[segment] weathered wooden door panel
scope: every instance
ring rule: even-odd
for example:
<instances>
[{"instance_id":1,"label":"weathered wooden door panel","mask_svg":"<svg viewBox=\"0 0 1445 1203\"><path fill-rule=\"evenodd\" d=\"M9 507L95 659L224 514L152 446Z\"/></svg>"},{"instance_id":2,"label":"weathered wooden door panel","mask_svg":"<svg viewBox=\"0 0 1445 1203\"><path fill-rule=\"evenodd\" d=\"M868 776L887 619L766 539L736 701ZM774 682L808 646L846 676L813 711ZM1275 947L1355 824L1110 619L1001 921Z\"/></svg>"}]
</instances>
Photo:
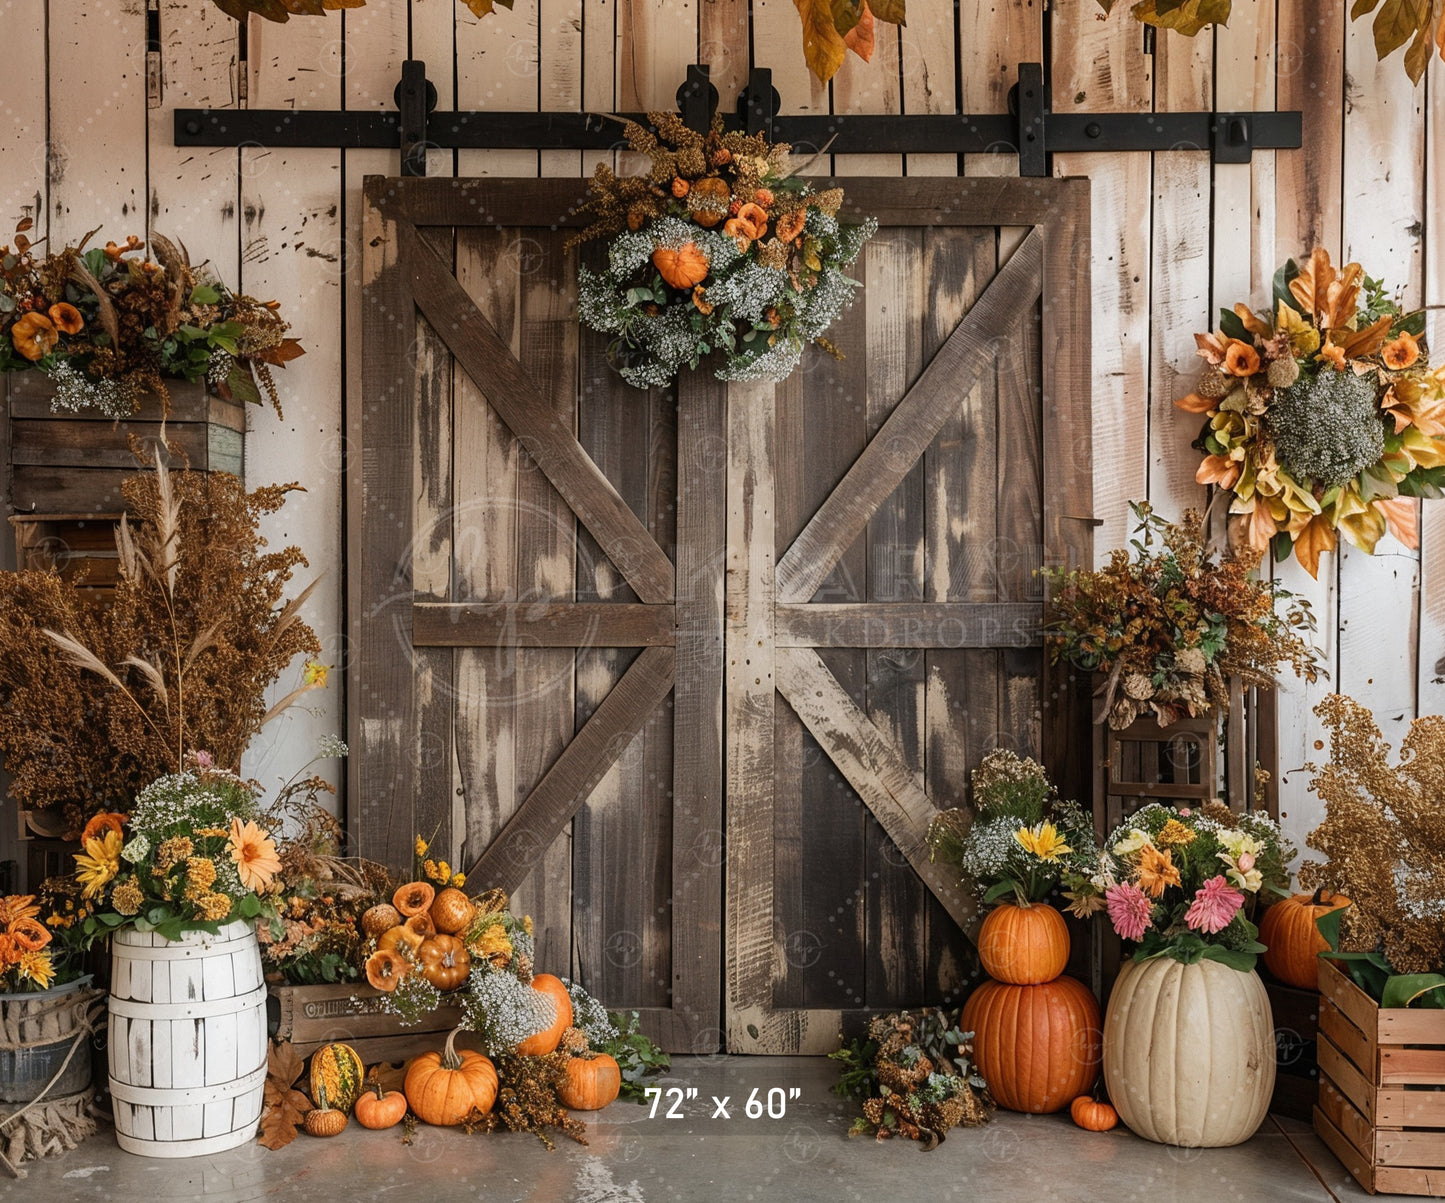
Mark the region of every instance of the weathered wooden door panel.
<instances>
[{"instance_id":1,"label":"weathered wooden door panel","mask_svg":"<svg viewBox=\"0 0 1445 1203\"><path fill-rule=\"evenodd\" d=\"M465 842L477 885L504 884L539 921L541 963L570 969L612 1005L640 1008L650 1031L672 1049L779 1052L821 1050L871 1009L959 998L973 959L960 929L970 904L923 846L929 816L964 797L968 771L1000 742L1060 763L1073 728L1041 663L1039 565L1088 557L1087 294L1076 268L1088 193L1080 181L852 182L850 200L883 224L856 267L866 289L834 333L846 359L809 351L800 371L777 387L719 383L705 372L684 374L675 390L633 391L608 367L604 342L574 323L576 254L563 248L582 186L577 181L369 181L366 356L354 630L352 803L361 850L403 860L414 829Z\"/></svg>"}]
</instances>

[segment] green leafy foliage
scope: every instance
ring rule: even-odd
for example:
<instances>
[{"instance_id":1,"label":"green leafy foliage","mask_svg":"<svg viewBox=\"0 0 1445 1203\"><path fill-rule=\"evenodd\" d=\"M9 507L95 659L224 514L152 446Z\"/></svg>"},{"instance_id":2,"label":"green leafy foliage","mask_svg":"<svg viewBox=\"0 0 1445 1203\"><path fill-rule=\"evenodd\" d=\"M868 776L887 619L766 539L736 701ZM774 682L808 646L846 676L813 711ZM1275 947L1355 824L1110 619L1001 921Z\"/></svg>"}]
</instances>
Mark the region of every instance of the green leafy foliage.
<instances>
[{"instance_id":1,"label":"green leafy foliage","mask_svg":"<svg viewBox=\"0 0 1445 1203\"><path fill-rule=\"evenodd\" d=\"M669 1056L655 1045L641 1030L638 1011L626 1012L609 1012L608 1018L616 1033L612 1038L593 1045L594 1051L606 1053L617 1061L621 1074L620 1096L639 1103L645 1102L646 1079L668 1071L671 1065Z\"/></svg>"}]
</instances>

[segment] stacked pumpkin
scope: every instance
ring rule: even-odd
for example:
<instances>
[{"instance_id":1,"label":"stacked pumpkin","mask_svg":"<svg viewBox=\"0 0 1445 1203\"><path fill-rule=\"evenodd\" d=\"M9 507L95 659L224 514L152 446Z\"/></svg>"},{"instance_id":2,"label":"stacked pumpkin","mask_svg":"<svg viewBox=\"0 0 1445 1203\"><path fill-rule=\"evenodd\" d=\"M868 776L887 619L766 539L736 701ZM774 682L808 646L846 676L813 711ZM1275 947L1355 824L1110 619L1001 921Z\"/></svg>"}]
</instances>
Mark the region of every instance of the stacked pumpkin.
<instances>
[{"instance_id":1,"label":"stacked pumpkin","mask_svg":"<svg viewBox=\"0 0 1445 1203\"><path fill-rule=\"evenodd\" d=\"M1070 953L1070 937L1064 920L1056 908L1041 902L1000 904L986 916L977 941L980 960L990 979L975 991L963 1009L961 1027L974 1032L975 1060L997 1103L1008 1110L1048 1114L1066 1108L1095 1085L1102 1055L1100 1009L1091 991L1076 979L1062 975Z\"/></svg>"},{"instance_id":2,"label":"stacked pumpkin","mask_svg":"<svg viewBox=\"0 0 1445 1203\"><path fill-rule=\"evenodd\" d=\"M1283 983L1297 988L1317 991L1320 954L1330 951L1330 945L1316 924L1319 919L1332 912L1351 905L1348 898L1322 888L1313 894L1297 894L1270 905L1263 913L1259 926L1259 940L1267 947L1261 958L1269 972Z\"/></svg>"},{"instance_id":3,"label":"stacked pumpkin","mask_svg":"<svg viewBox=\"0 0 1445 1203\"><path fill-rule=\"evenodd\" d=\"M1060 911L1043 901L1064 877L1092 873L1097 859L1091 819L1073 802L1059 800L1041 765L1002 748L988 754L972 775L974 809L957 808L940 812L929 829L933 857L953 863L986 905L994 904L981 926L977 944L981 963L990 978L971 996L962 1012L961 1027L974 1032L975 1061L998 1105L1011 1110L1041 1113L1061 1111L1094 1085L1100 1065L1100 1010L1089 988L1062 974L1070 954L1070 935Z\"/></svg>"}]
</instances>

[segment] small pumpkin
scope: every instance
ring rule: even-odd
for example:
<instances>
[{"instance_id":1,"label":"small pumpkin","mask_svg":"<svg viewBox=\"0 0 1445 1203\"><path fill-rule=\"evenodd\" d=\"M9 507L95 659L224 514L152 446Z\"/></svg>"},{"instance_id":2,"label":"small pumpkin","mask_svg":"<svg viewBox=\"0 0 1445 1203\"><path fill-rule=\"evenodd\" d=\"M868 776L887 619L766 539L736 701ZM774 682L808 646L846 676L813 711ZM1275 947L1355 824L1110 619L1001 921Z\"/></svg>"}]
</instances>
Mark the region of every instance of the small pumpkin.
<instances>
[{"instance_id":1,"label":"small pumpkin","mask_svg":"<svg viewBox=\"0 0 1445 1203\"><path fill-rule=\"evenodd\" d=\"M1045 903L1034 903L1026 906L1003 902L989 913L980 929L977 944L981 964L988 975L998 981L1016 985L1036 985L1051 981L1062 974L1067 964L1070 950L1070 939L1066 923L1057 909Z\"/></svg>"},{"instance_id":2,"label":"small pumpkin","mask_svg":"<svg viewBox=\"0 0 1445 1203\"><path fill-rule=\"evenodd\" d=\"M389 951L400 952L404 949L414 954L425 937L423 933L415 931L403 923L382 933L377 939L377 947L379 951Z\"/></svg>"},{"instance_id":3,"label":"small pumpkin","mask_svg":"<svg viewBox=\"0 0 1445 1203\"><path fill-rule=\"evenodd\" d=\"M406 919L402 926L409 932L424 939L436 934L437 930L428 912L422 912Z\"/></svg>"},{"instance_id":4,"label":"small pumpkin","mask_svg":"<svg viewBox=\"0 0 1445 1203\"><path fill-rule=\"evenodd\" d=\"M318 1106L305 1114L303 1125L308 1134L317 1137L330 1137L338 1135L344 1130L348 1122L347 1113L330 1105L324 1086L318 1096Z\"/></svg>"},{"instance_id":5,"label":"small pumpkin","mask_svg":"<svg viewBox=\"0 0 1445 1203\"><path fill-rule=\"evenodd\" d=\"M651 256L652 263L667 284L679 290L688 291L705 280L708 273L710 262L706 253L694 243L689 241L676 248L657 246Z\"/></svg>"},{"instance_id":6,"label":"small pumpkin","mask_svg":"<svg viewBox=\"0 0 1445 1203\"><path fill-rule=\"evenodd\" d=\"M417 965L423 977L440 991L445 992L457 989L467 981L470 971L471 957L461 940L452 935L438 933L423 940L417 951Z\"/></svg>"},{"instance_id":7,"label":"small pumpkin","mask_svg":"<svg viewBox=\"0 0 1445 1203\"><path fill-rule=\"evenodd\" d=\"M328 1097L335 1108L345 1113L350 1112L362 1090L365 1076L363 1063L354 1049L343 1043L331 1043L316 1051L311 1058L310 1073L311 1093L314 1098Z\"/></svg>"},{"instance_id":8,"label":"small pumpkin","mask_svg":"<svg viewBox=\"0 0 1445 1203\"><path fill-rule=\"evenodd\" d=\"M1318 990L1319 953L1329 951L1328 943L1316 925L1316 920L1323 915L1350 905L1350 899L1322 888L1313 894L1297 894L1273 904L1264 911L1259 924L1259 941L1267 946L1263 956L1265 967L1281 981L1297 988Z\"/></svg>"},{"instance_id":9,"label":"small pumpkin","mask_svg":"<svg viewBox=\"0 0 1445 1203\"><path fill-rule=\"evenodd\" d=\"M710 176L694 181L691 185L687 199L689 214L696 223L706 228L714 228L726 217L731 197L731 190L726 181L716 176Z\"/></svg>"},{"instance_id":10,"label":"small pumpkin","mask_svg":"<svg viewBox=\"0 0 1445 1203\"><path fill-rule=\"evenodd\" d=\"M1070 1109L1071 1118L1076 1125L1088 1131L1101 1132L1111 1130L1117 1125L1119 1117L1114 1107L1108 1103L1096 1100L1086 1094L1073 1099Z\"/></svg>"},{"instance_id":11,"label":"small pumpkin","mask_svg":"<svg viewBox=\"0 0 1445 1203\"><path fill-rule=\"evenodd\" d=\"M375 1079L357 1099L354 1108L355 1118L362 1127L372 1130L385 1130L401 1122L408 1109L407 1099L402 1091L385 1091L379 1079Z\"/></svg>"},{"instance_id":12,"label":"small pumpkin","mask_svg":"<svg viewBox=\"0 0 1445 1203\"><path fill-rule=\"evenodd\" d=\"M431 921L436 931L454 936L466 929L477 916L477 908L462 890L450 886L439 891L429 911Z\"/></svg>"},{"instance_id":13,"label":"small pumpkin","mask_svg":"<svg viewBox=\"0 0 1445 1203\"><path fill-rule=\"evenodd\" d=\"M380 903L366 910L361 917L362 930L367 937L376 938L402 922L402 917L395 907L387 903Z\"/></svg>"},{"instance_id":14,"label":"small pumpkin","mask_svg":"<svg viewBox=\"0 0 1445 1203\"><path fill-rule=\"evenodd\" d=\"M394 892L392 903L402 916L409 917L426 913L434 901L435 893L434 887L430 883L417 881L404 884Z\"/></svg>"},{"instance_id":15,"label":"small pumpkin","mask_svg":"<svg viewBox=\"0 0 1445 1203\"><path fill-rule=\"evenodd\" d=\"M392 992L409 971L409 964L400 952L387 948L380 948L367 959L364 967L367 981L373 988L387 993ZM404 929L397 928L392 930L399 931Z\"/></svg>"},{"instance_id":16,"label":"small pumpkin","mask_svg":"<svg viewBox=\"0 0 1445 1203\"><path fill-rule=\"evenodd\" d=\"M518 1044L514 1051L519 1056L540 1056L549 1054L556 1050L566 1029L572 1026L573 1014L570 997L565 986L558 977L548 974L540 974L533 977L532 988L546 995L556 1007L556 1018L549 1027Z\"/></svg>"},{"instance_id":17,"label":"small pumpkin","mask_svg":"<svg viewBox=\"0 0 1445 1203\"><path fill-rule=\"evenodd\" d=\"M470 1050L457 1051L454 1044L459 1028L449 1034L443 1050L424 1053L416 1058L407 1069L404 1085L405 1099L419 1120L437 1126L456 1126L475 1110L489 1112L497 1096L498 1080L493 1063L483 1054Z\"/></svg>"},{"instance_id":18,"label":"small pumpkin","mask_svg":"<svg viewBox=\"0 0 1445 1203\"><path fill-rule=\"evenodd\" d=\"M557 1087L557 1096L562 1105L573 1110L595 1111L604 1108L617 1099L620 1091L621 1077L620 1067L613 1057L604 1053L588 1053L570 1058L566 1064L566 1077Z\"/></svg>"}]
</instances>

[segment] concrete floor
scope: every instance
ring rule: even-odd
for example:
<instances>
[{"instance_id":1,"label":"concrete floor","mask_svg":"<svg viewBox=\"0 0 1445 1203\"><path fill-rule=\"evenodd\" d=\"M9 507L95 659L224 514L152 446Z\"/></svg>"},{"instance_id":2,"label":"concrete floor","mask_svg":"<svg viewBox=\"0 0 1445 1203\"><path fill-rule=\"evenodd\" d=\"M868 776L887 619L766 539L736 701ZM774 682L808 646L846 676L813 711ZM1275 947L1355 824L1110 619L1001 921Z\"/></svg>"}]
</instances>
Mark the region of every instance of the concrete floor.
<instances>
[{"instance_id":1,"label":"concrete floor","mask_svg":"<svg viewBox=\"0 0 1445 1203\"><path fill-rule=\"evenodd\" d=\"M1032 1117L1003 1112L984 1129L954 1131L940 1147L926 1154L910 1142L844 1138L855 1109L831 1093L836 1068L823 1058L678 1057L663 1087L697 1088L698 1098L679 1107L683 1118L650 1117L648 1107L619 1102L590 1120L588 1148L561 1137L550 1154L529 1134L480 1135L423 1127L411 1147L400 1144L400 1129L370 1133L352 1123L340 1137L324 1141L301 1135L287 1148L273 1153L255 1144L212 1157L173 1161L140 1158L119 1151L107 1129L66 1156L30 1164L22 1181L0 1180L0 1198L24 1203L187 1200L367 1203L377 1200L547 1201L553 1203L662 1203L676 1200L888 1203L893 1200L968 1200L972 1203L1287 1203L1368 1198L1305 1124L1271 1118L1250 1143L1227 1150L1180 1150L1154 1145L1121 1130L1105 1134L1083 1133L1064 1116ZM743 1108L754 1087L764 1099L771 1087L800 1090L781 1119L746 1119ZM714 1118L713 1096L730 1096L730 1119Z\"/></svg>"}]
</instances>

